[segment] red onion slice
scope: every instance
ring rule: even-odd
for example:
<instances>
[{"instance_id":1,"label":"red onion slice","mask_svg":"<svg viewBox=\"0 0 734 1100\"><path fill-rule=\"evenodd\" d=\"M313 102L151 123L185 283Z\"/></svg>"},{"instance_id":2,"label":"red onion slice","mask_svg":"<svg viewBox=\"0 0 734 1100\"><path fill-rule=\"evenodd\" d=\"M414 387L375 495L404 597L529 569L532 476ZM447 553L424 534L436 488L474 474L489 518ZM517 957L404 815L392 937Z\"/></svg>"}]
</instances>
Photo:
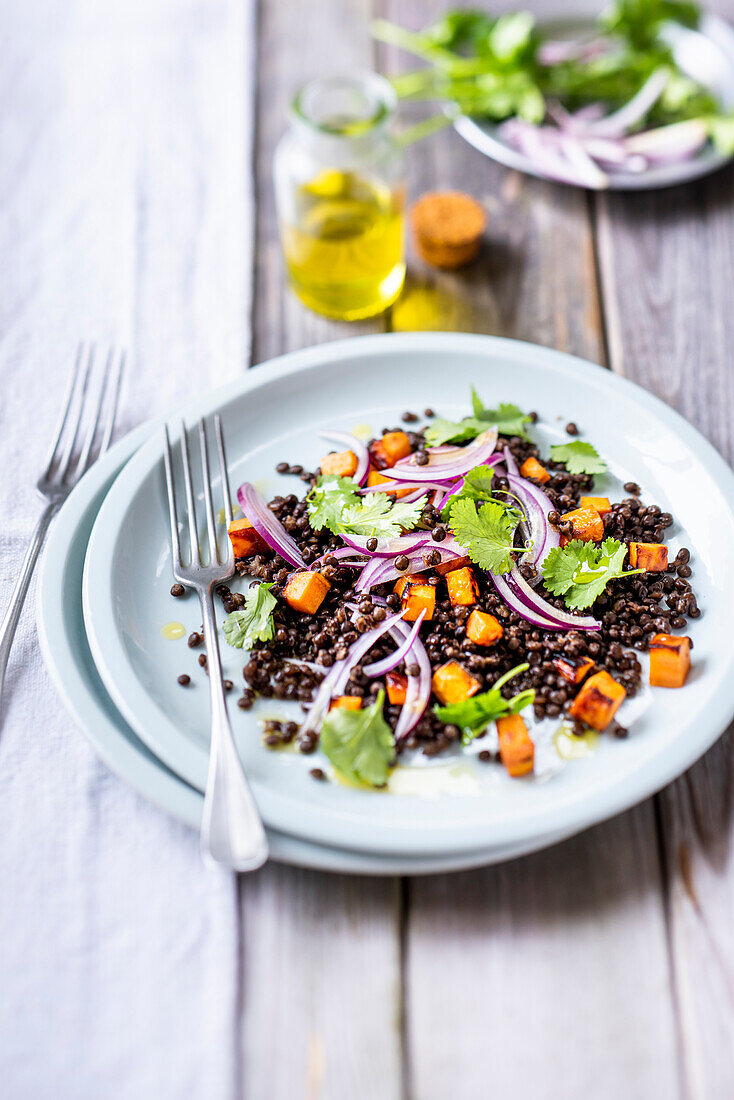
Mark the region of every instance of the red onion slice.
<instances>
[{"instance_id":1,"label":"red onion slice","mask_svg":"<svg viewBox=\"0 0 734 1100\"><path fill-rule=\"evenodd\" d=\"M369 470L369 451L365 444L350 433L329 430L317 432L320 437L343 444L357 456L358 465L353 478L360 486L366 481Z\"/></svg>"},{"instance_id":2,"label":"red onion slice","mask_svg":"<svg viewBox=\"0 0 734 1100\"><path fill-rule=\"evenodd\" d=\"M362 668L365 675L375 678L393 670L406 656L412 647L414 641L419 632L426 613L424 608L420 613L408 635L396 650L381 660Z\"/></svg>"},{"instance_id":3,"label":"red onion slice","mask_svg":"<svg viewBox=\"0 0 734 1100\"><path fill-rule=\"evenodd\" d=\"M367 556L374 557L383 557L397 555L417 549L431 540L431 535L423 530L392 538L377 538L377 548L371 551L367 549L367 543L371 537L346 533L339 536L351 548Z\"/></svg>"},{"instance_id":4,"label":"red onion slice","mask_svg":"<svg viewBox=\"0 0 734 1100\"><path fill-rule=\"evenodd\" d=\"M708 140L708 129L701 119L690 119L685 121L664 126L634 134L626 138L623 143L623 148L627 154L643 156L647 160L658 164L675 162L687 160L694 156Z\"/></svg>"},{"instance_id":5,"label":"red onion slice","mask_svg":"<svg viewBox=\"0 0 734 1100\"><path fill-rule=\"evenodd\" d=\"M314 730L328 711L332 697L341 694L347 682L351 669L378 639L401 619L401 612L359 637L350 648L346 658L334 664L322 682L301 727L301 734Z\"/></svg>"},{"instance_id":6,"label":"red onion slice","mask_svg":"<svg viewBox=\"0 0 734 1100\"><path fill-rule=\"evenodd\" d=\"M419 677L407 676L406 700L402 707L394 733L395 744L399 744L406 738L422 717L429 703L432 687L432 675L430 662L420 637L416 634L405 659L417 664L419 669ZM394 629L395 635L399 632L406 636L406 624L400 623Z\"/></svg>"},{"instance_id":7,"label":"red onion slice","mask_svg":"<svg viewBox=\"0 0 734 1100\"><path fill-rule=\"evenodd\" d=\"M390 582L416 570L420 572L430 567L426 565L423 556L427 551L437 550L441 556L441 561L462 556L466 552L456 550L445 543L438 543L432 542L426 544L418 550L414 550L408 554L408 566L402 570L397 569L390 560L380 559L374 559L365 569L361 575L356 587L357 591L368 591L376 585Z\"/></svg>"},{"instance_id":8,"label":"red onion slice","mask_svg":"<svg viewBox=\"0 0 734 1100\"><path fill-rule=\"evenodd\" d=\"M537 486L522 477L508 474L508 483L525 508L528 521L529 533L532 540L532 548L524 557L530 564L540 567L551 549L560 545L560 533L548 522L548 515L555 510L550 498Z\"/></svg>"},{"instance_id":9,"label":"red onion slice","mask_svg":"<svg viewBox=\"0 0 734 1100\"><path fill-rule=\"evenodd\" d=\"M391 493L397 490L411 489L418 490L423 494L435 489L443 492L445 489L445 483L441 481L410 484L401 481L393 486L386 482L370 486L365 486L363 490L364 494L379 492ZM389 476L386 472L384 476ZM404 500L407 498L400 498Z\"/></svg>"},{"instance_id":10,"label":"red onion slice","mask_svg":"<svg viewBox=\"0 0 734 1100\"><path fill-rule=\"evenodd\" d=\"M386 620L382 623L368 631L352 644L341 669L334 683L334 695L340 695L346 687L351 670L383 634L387 633L402 617L402 611L386 619Z\"/></svg>"},{"instance_id":11,"label":"red onion slice","mask_svg":"<svg viewBox=\"0 0 734 1100\"><path fill-rule=\"evenodd\" d=\"M406 696L394 733L395 743L399 744L411 731L420 720L428 706L432 689L432 675L430 662L419 635L415 634L411 648L405 655L404 660L410 660L418 665L419 671L418 677L408 677ZM407 623L400 621L393 626L390 632L399 643L406 638L409 632ZM373 602L381 606L386 606L385 600L374 595Z\"/></svg>"},{"instance_id":12,"label":"red onion slice","mask_svg":"<svg viewBox=\"0 0 734 1100\"><path fill-rule=\"evenodd\" d=\"M429 462L423 466L418 466L414 458L399 463L389 469L389 474L384 474L394 480L404 482L446 482L464 475L476 466L488 463L494 451L498 435L496 427L490 427L466 447L457 448L456 452L443 452L437 453L428 448Z\"/></svg>"},{"instance_id":13,"label":"red onion slice","mask_svg":"<svg viewBox=\"0 0 734 1100\"><path fill-rule=\"evenodd\" d=\"M238 500L245 516L265 542L290 564L301 569L307 568L298 546L274 514L269 509L261 496L250 482L245 482L238 489Z\"/></svg>"},{"instance_id":14,"label":"red onion slice","mask_svg":"<svg viewBox=\"0 0 734 1100\"><path fill-rule=\"evenodd\" d=\"M510 573L501 577L490 575L498 592L509 607L534 625L547 630L569 630L596 631L601 629L601 622L589 616L576 616L560 610L538 595L522 576L515 565Z\"/></svg>"},{"instance_id":15,"label":"red onion slice","mask_svg":"<svg viewBox=\"0 0 734 1100\"><path fill-rule=\"evenodd\" d=\"M584 153L581 157L575 149L568 158L572 147L568 144L569 135L550 126L538 127L519 118L513 118L502 124L499 131L500 136L526 156L542 176L562 182L597 190L607 188L609 179Z\"/></svg>"},{"instance_id":16,"label":"red onion slice","mask_svg":"<svg viewBox=\"0 0 734 1100\"><path fill-rule=\"evenodd\" d=\"M646 116L662 94L668 84L670 73L668 68L662 67L655 70L632 99L617 111L607 115L597 121L588 122L583 132L589 136L600 137L621 137Z\"/></svg>"}]
</instances>

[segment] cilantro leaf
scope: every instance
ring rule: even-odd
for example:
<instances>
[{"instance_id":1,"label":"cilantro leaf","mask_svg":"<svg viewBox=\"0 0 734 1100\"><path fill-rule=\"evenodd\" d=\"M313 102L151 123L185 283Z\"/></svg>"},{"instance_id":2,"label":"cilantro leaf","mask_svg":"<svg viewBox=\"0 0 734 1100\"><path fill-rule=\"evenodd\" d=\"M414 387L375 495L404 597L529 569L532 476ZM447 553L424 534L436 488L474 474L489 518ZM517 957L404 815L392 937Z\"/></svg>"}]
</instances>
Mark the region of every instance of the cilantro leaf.
<instances>
[{"instance_id":1,"label":"cilantro leaf","mask_svg":"<svg viewBox=\"0 0 734 1100\"><path fill-rule=\"evenodd\" d=\"M563 596L568 607L581 610L590 607L603 592L610 581L620 577L641 573L639 569L625 571L623 567L627 549L626 545L615 539L609 538L599 545L574 539L563 548L557 547L551 550L543 563L542 572L545 586L553 595Z\"/></svg>"},{"instance_id":2,"label":"cilantro leaf","mask_svg":"<svg viewBox=\"0 0 734 1100\"><path fill-rule=\"evenodd\" d=\"M494 472L493 468L486 465L474 467L464 478L460 496L480 500L486 500L491 497Z\"/></svg>"},{"instance_id":3,"label":"cilantro leaf","mask_svg":"<svg viewBox=\"0 0 734 1100\"><path fill-rule=\"evenodd\" d=\"M734 112L731 113L711 116L705 120L709 135L718 153L725 156L734 156Z\"/></svg>"},{"instance_id":4,"label":"cilantro leaf","mask_svg":"<svg viewBox=\"0 0 734 1100\"><path fill-rule=\"evenodd\" d=\"M605 461L601 458L595 448L589 443L577 440L569 443L552 445L550 449L552 459L565 464L569 474L596 474L605 472L607 468Z\"/></svg>"},{"instance_id":5,"label":"cilantro leaf","mask_svg":"<svg viewBox=\"0 0 734 1100\"><path fill-rule=\"evenodd\" d=\"M486 424L496 425L500 435L519 436L526 439L530 439L523 425L531 421L531 417L523 412L517 405L510 403L502 403L495 409L489 409L484 406L475 389L472 386L472 404L474 416L477 420Z\"/></svg>"},{"instance_id":6,"label":"cilantro leaf","mask_svg":"<svg viewBox=\"0 0 734 1100\"><path fill-rule=\"evenodd\" d=\"M399 535L403 529L411 530L422 516L423 500L410 503L392 502L386 493L375 493L360 499L358 503L345 508L338 522L336 533L349 533L366 536L391 537Z\"/></svg>"},{"instance_id":7,"label":"cilantro leaf","mask_svg":"<svg viewBox=\"0 0 734 1100\"><path fill-rule=\"evenodd\" d=\"M270 641L274 635L273 611L277 605L277 601L270 591L272 586L269 582L256 585L251 585L246 594L244 607L231 612L223 622L223 630L227 643L236 648L251 648L255 641Z\"/></svg>"},{"instance_id":8,"label":"cilantro leaf","mask_svg":"<svg viewBox=\"0 0 734 1100\"><path fill-rule=\"evenodd\" d=\"M310 526L316 531L326 527L333 532L338 533L336 529L345 507L359 505L360 501L357 491L359 487L353 479L329 475L320 475L315 486L307 496Z\"/></svg>"},{"instance_id":9,"label":"cilantro leaf","mask_svg":"<svg viewBox=\"0 0 734 1100\"><path fill-rule=\"evenodd\" d=\"M530 667L525 663L515 667L496 681L492 688L488 691L457 703L435 708L436 715L442 722L459 726L462 730L462 743L467 744L485 729L490 722L504 716L518 713L534 701L535 692L531 689L519 693L509 700L503 697L500 689L511 679Z\"/></svg>"},{"instance_id":10,"label":"cilantro leaf","mask_svg":"<svg viewBox=\"0 0 734 1100\"><path fill-rule=\"evenodd\" d=\"M395 749L393 733L383 716L384 689L380 689L374 704L358 711L341 708L333 708L323 720L320 741L321 748L336 770L346 779L376 787L385 786L395 755Z\"/></svg>"},{"instance_id":11,"label":"cilantro leaf","mask_svg":"<svg viewBox=\"0 0 734 1100\"><path fill-rule=\"evenodd\" d=\"M374 493L364 497L358 495L358 485L353 479L322 474L307 498L310 524L315 531L326 527L335 534L348 533L371 536L390 537L400 534L401 530L413 528L420 518L422 510L422 502L406 503L394 503L387 493Z\"/></svg>"},{"instance_id":12,"label":"cilantro leaf","mask_svg":"<svg viewBox=\"0 0 734 1100\"><path fill-rule=\"evenodd\" d=\"M504 574L511 569L513 562L512 557L514 532L519 516L517 512L496 501L488 501L479 510L476 501L465 498L456 501L451 507L450 524L456 540L467 549L472 560L482 568L496 574Z\"/></svg>"},{"instance_id":13,"label":"cilantro leaf","mask_svg":"<svg viewBox=\"0 0 734 1100\"><path fill-rule=\"evenodd\" d=\"M494 472L491 466L482 465L475 468L465 476L460 490L449 497L441 510L441 517L444 522L449 522L451 509L455 503L461 499L470 499L478 501L492 500L492 484Z\"/></svg>"},{"instance_id":14,"label":"cilantro leaf","mask_svg":"<svg viewBox=\"0 0 734 1100\"><path fill-rule=\"evenodd\" d=\"M456 422L445 419L438 418L427 427L424 434L425 439L429 446L438 446L450 442L458 443L471 441L487 428L486 424L472 418L466 418L460 422Z\"/></svg>"},{"instance_id":15,"label":"cilantro leaf","mask_svg":"<svg viewBox=\"0 0 734 1100\"><path fill-rule=\"evenodd\" d=\"M523 413L519 407L510 403L502 403L495 409L489 409L484 406L475 389L471 387L473 416L463 418L460 422L438 418L425 431L425 439L429 446L438 446L448 442L458 443L467 442L475 438L490 426L496 426L499 434L529 439L524 425L531 420L530 416Z\"/></svg>"}]
</instances>

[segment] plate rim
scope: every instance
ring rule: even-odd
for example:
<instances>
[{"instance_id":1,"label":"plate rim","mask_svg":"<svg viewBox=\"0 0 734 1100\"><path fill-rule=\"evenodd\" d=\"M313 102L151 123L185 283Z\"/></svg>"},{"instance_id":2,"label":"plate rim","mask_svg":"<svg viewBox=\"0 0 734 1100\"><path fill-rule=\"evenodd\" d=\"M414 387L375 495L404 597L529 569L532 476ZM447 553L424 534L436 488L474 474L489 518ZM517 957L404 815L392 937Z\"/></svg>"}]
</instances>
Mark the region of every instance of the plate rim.
<instances>
[{"instance_id":1,"label":"plate rim","mask_svg":"<svg viewBox=\"0 0 734 1100\"><path fill-rule=\"evenodd\" d=\"M204 797L160 761L147 759L120 733L88 685L74 660L61 592L69 558L81 523L106 481L112 484L127 462L163 420L153 417L116 442L75 487L51 528L39 569L36 597L37 624L40 649L53 684L65 708L109 770L152 804L194 829L198 829ZM306 841L294 836L267 830L272 861L327 872L376 876L389 875L410 876L458 872L520 857L566 839L561 833L511 847L419 859L378 853L362 853ZM103 687L108 706L114 710L114 705Z\"/></svg>"},{"instance_id":2,"label":"plate rim","mask_svg":"<svg viewBox=\"0 0 734 1100\"><path fill-rule=\"evenodd\" d=\"M198 420L262 383L369 353L387 355L394 352L428 350L460 355L463 350L525 361L529 354L568 379L588 371L604 389L615 391L641 405L684 439L715 480L734 522L734 473L712 444L676 411L632 381L586 360L529 342L479 334L426 332L377 334L354 337L288 353L260 366L243 378L187 402L181 411L187 421ZM734 675L730 694L720 693L711 699L706 724L688 721L664 757L657 756L654 778L644 766L592 796L581 793L566 810L565 826L574 833L620 813L660 790L694 763L724 732L734 715ZM137 715L130 709L130 684L123 690L107 666L90 608L106 598L100 550L110 526L106 521L105 508L112 508L109 496L96 520L85 559L83 592L86 628L92 653L106 688L123 716L155 753L166 760L166 754L138 728ZM477 849L558 831L558 809L542 807L537 811L493 821L491 842L484 833L467 837L467 822L442 822L440 834L431 836L432 852ZM152 440L140 448L114 486L116 508L125 508L125 494L132 499L142 477L161 457ZM425 851L425 832L408 827L380 838L380 850L415 855ZM356 850L374 850L375 841L362 835L362 826L344 815L340 840ZM316 812L313 820L300 821L299 835L318 843L332 843ZM284 832L293 832L292 825L283 826L278 820L268 823ZM125 651L119 644L118 660L126 663ZM734 652L730 659L734 673Z\"/></svg>"},{"instance_id":3,"label":"plate rim","mask_svg":"<svg viewBox=\"0 0 734 1100\"><path fill-rule=\"evenodd\" d=\"M681 186L717 172L732 162L734 155L712 153L706 158L697 158L685 163L686 172L680 164L650 170L636 177L632 174L616 177L611 174L609 187L593 188L583 184L553 179L534 166L524 154L490 134L472 116L460 115L453 120L453 127L461 138L483 155L506 167L538 179L568 187L599 192L640 192ZM704 12L697 32L712 41L730 56L734 71L734 28L725 20L713 12Z\"/></svg>"}]
</instances>

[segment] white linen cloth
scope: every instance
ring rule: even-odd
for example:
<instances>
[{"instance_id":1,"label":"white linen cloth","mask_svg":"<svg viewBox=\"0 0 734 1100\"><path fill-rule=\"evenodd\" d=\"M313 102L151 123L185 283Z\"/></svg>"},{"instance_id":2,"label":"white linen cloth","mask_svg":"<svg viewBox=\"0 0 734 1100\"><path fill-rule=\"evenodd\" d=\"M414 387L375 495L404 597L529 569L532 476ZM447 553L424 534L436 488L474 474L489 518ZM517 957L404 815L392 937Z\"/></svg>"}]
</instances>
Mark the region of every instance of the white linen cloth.
<instances>
[{"instance_id":1,"label":"white linen cloth","mask_svg":"<svg viewBox=\"0 0 734 1100\"><path fill-rule=\"evenodd\" d=\"M4 610L40 505L34 492L78 338L118 341L129 348L132 362L124 403L123 430L246 369L249 353L250 196L246 174L251 138L247 85L251 7L236 0L128 0L100 5L94 0L30 0L0 7L0 30L12 79L0 106L2 213L0 227L0 615ZM238 1094L239 907L237 877L201 864L196 834L141 799L102 764L57 699L37 647L33 584L12 652L0 714L0 1094L4 1100L225 1100Z\"/></svg>"}]
</instances>

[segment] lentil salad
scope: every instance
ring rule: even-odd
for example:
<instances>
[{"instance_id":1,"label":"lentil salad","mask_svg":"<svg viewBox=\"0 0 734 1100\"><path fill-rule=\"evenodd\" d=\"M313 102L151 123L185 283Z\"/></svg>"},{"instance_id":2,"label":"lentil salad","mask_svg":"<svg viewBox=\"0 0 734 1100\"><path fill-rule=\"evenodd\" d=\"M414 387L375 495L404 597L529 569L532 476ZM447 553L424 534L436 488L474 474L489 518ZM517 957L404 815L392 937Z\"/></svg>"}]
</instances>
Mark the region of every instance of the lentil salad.
<instances>
[{"instance_id":1,"label":"lentil salad","mask_svg":"<svg viewBox=\"0 0 734 1100\"><path fill-rule=\"evenodd\" d=\"M537 417L507 404L488 411L474 394L473 415L455 424L424 410L429 424L421 429L413 411L365 445L345 433L331 433L347 450L328 453L314 472L281 461L276 472L302 479L305 493L277 495L265 506L250 486L239 491L244 515L231 529L238 573L256 583L269 614L252 615L253 597L221 588L226 615L244 621L243 637L249 652L239 706L248 710L258 697L300 701L304 721L266 721L265 742L271 749L294 742L302 753L312 753L319 743L340 773L371 786L382 786L394 760L411 749L433 757L454 745L481 737L496 724L499 754L482 749L479 759L501 761L513 777L533 771L533 740L523 714L567 722L571 734L583 735L589 727L624 738L628 731L614 719L620 703L640 690L643 672L635 650L652 653L651 684L682 687L689 664L690 639L672 634L701 613L690 585L690 552L683 547L670 562L664 540L674 518L654 504L644 505L638 485L627 482L620 502L593 495L594 476L605 464L571 422L565 428L571 447L558 444L544 457L530 435Z\"/></svg>"}]
</instances>

